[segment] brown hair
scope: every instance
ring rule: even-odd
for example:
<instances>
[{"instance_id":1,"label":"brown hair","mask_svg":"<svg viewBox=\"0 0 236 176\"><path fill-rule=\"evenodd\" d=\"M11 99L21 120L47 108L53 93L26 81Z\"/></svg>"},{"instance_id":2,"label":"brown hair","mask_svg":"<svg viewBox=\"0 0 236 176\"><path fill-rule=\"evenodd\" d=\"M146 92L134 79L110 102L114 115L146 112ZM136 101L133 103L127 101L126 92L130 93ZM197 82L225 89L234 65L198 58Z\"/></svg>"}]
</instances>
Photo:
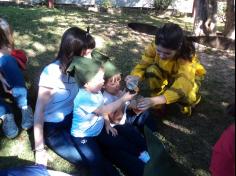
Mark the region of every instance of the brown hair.
<instances>
[{"instance_id":1,"label":"brown hair","mask_svg":"<svg viewBox=\"0 0 236 176\"><path fill-rule=\"evenodd\" d=\"M83 49L91 49L95 48L95 41L93 37L87 32L77 27L71 27L65 31L62 37L59 51L56 59L57 59L60 61L62 72L65 73L74 56L81 56Z\"/></svg>"},{"instance_id":2,"label":"brown hair","mask_svg":"<svg viewBox=\"0 0 236 176\"><path fill-rule=\"evenodd\" d=\"M13 36L13 32L10 26L6 20L2 18L0 18L0 49L4 47L7 47L13 49L14 47Z\"/></svg>"}]
</instances>

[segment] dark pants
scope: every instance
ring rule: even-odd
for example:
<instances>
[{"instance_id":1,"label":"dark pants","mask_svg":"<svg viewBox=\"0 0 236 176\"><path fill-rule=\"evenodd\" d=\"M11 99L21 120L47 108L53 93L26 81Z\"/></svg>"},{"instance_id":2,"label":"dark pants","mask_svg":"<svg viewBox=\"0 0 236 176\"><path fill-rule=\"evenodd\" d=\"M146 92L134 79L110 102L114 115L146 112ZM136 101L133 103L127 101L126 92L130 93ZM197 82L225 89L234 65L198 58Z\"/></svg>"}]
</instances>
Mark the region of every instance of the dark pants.
<instances>
[{"instance_id":1,"label":"dark pants","mask_svg":"<svg viewBox=\"0 0 236 176\"><path fill-rule=\"evenodd\" d=\"M126 115L127 119L126 120L125 125L118 125L114 127L118 130L118 134L121 135L127 139L132 143L136 144L136 148L137 147L142 151L147 149L146 145L146 141L143 135L144 133L144 128L145 124L152 132L157 131L157 126L156 122L152 117L152 115L150 111L146 111L138 115L135 114L132 110L128 109L126 111ZM106 153L106 155L112 162L114 164L123 172L128 176L143 176L144 168L145 164L136 156L129 152L120 150L107 149L104 153Z\"/></svg>"},{"instance_id":2,"label":"dark pants","mask_svg":"<svg viewBox=\"0 0 236 176\"><path fill-rule=\"evenodd\" d=\"M0 172L0 176L49 176L49 173L47 171L46 167L45 167L41 165L34 165L30 166L27 166L14 168L1 170Z\"/></svg>"},{"instance_id":3,"label":"dark pants","mask_svg":"<svg viewBox=\"0 0 236 176\"><path fill-rule=\"evenodd\" d=\"M72 121L72 113L68 115L67 115L63 121L58 123L51 123L45 122L44 125L44 133L45 141L48 147L54 151L57 154L66 160L78 166L83 165L84 165L84 162L80 154L77 150L73 142L71 137L70 132Z\"/></svg>"},{"instance_id":4,"label":"dark pants","mask_svg":"<svg viewBox=\"0 0 236 176\"><path fill-rule=\"evenodd\" d=\"M118 132L118 135L120 135L126 139L128 141L136 146L140 152L147 150L146 142L144 137L133 125L127 124L123 124L125 125L117 125L113 128L116 128Z\"/></svg>"},{"instance_id":5,"label":"dark pants","mask_svg":"<svg viewBox=\"0 0 236 176\"><path fill-rule=\"evenodd\" d=\"M143 176L145 163L141 161L138 157L131 154L127 152L119 150L108 150L103 153L105 153L107 158L114 164L127 176Z\"/></svg>"},{"instance_id":6,"label":"dark pants","mask_svg":"<svg viewBox=\"0 0 236 176\"><path fill-rule=\"evenodd\" d=\"M126 115L127 119L126 120L126 124L130 124L136 127L143 133L144 127L145 126L147 126L152 132L156 132L157 130L157 123L152 116L152 113L148 110L147 110L142 113L138 115L130 109L127 109L126 111Z\"/></svg>"},{"instance_id":7,"label":"dark pants","mask_svg":"<svg viewBox=\"0 0 236 176\"><path fill-rule=\"evenodd\" d=\"M83 159L84 157L84 159L88 165L89 173L90 171L90 176L119 176L119 174L117 170L113 167L111 163L106 160L105 159L102 154L98 145L94 137L88 137L80 138L71 136L74 142L76 145L78 152L79 150Z\"/></svg>"},{"instance_id":8,"label":"dark pants","mask_svg":"<svg viewBox=\"0 0 236 176\"><path fill-rule=\"evenodd\" d=\"M77 137L72 137L72 138L76 145L77 149L81 154L84 159L88 162L90 171L92 176L107 176L107 173L109 173L109 176L114 176L119 175L119 173L114 171L111 166L107 165L109 164L104 158L100 149L100 145L102 148L104 153L106 153L106 151L112 150L116 152L120 151L124 151L133 157L138 159L139 153L145 149L141 149L121 135L115 136L115 137L110 134L107 134L105 127L104 127L99 135L95 137L85 137L81 138ZM109 159L111 159L110 156ZM132 135L131 133L130 136Z\"/></svg>"}]
</instances>

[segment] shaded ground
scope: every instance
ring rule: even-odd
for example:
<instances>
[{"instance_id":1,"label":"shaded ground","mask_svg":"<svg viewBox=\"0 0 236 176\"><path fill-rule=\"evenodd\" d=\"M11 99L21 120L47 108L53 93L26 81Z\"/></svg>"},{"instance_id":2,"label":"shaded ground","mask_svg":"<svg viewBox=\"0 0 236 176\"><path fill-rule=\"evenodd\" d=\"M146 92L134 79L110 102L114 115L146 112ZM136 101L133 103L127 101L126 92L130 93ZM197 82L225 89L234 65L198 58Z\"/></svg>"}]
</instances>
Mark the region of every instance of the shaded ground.
<instances>
[{"instance_id":1,"label":"shaded ground","mask_svg":"<svg viewBox=\"0 0 236 176\"><path fill-rule=\"evenodd\" d=\"M41 70L47 64L52 61L56 53L62 33L70 26L79 26L84 28L90 24L92 34L96 36L97 42L97 47L110 56L112 56L116 65L120 68L124 75L127 75L135 64L137 63L144 48L153 38L147 35L134 32L127 28L127 22L146 22L157 26L167 21L173 21L179 23L185 30L189 30L191 26L191 19L187 19L170 17L158 17L148 16L144 14L125 14L117 15L99 14L75 10L71 11L57 10L59 9L50 10L43 8L28 8L0 7L0 16L6 17L14 27L15 31L16 47L25 49L30 58L28 68L25 74L30 92L30 98L33 108L36 97L37 84ZM202 86L202 100L193 113L191 118L183 117L175 111L171 111L169 117L160 124L158 136L164 143L167 149L178 163L182 166L188 175L202 176L206 176L210 175L208 171L212 147L226 127L234 121L234 118L226 116L224 111L227 104L235 99L235 54L226 52L202 47L198 47L199 54L202 62L207 70L207 74ZM24 130L15 140L9 140L3 137L0 130L0 168L4 168L19 165L29 164L34 162L34 158L32 150L33 138L32 130L26 133ZM52 159L49 163L49 167L54 169L71 173L77 172L75 168L67 162L58 157L53 152L49 152ZM16 123L20 124L20 117ZM146 89L142 92L145 94ZM77 174L82 176L82 173Z\"/></svg>"}]
</instances>

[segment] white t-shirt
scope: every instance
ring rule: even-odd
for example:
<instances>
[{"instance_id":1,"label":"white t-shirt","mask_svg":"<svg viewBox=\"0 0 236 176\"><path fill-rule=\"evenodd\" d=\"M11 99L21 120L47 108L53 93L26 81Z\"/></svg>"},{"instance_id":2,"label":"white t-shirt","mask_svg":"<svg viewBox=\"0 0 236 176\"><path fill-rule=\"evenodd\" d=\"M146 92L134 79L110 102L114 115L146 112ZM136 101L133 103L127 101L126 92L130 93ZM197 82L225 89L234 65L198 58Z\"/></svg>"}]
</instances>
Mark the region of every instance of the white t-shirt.
<instances>
[{"instance_id":1,"label":"white t-shirt","mask_svg":"<svg viewBox=\"0 0 236 176\"><path fill-rule=\"evenodd\" d=\"M73 101L75 97L78 92L78 86L73 77L70 77L62 73L60 69L59 64L60 63L58 60L54 62L45 67L43 71L40 76L39 86L47 87L53 89L53 93L51 98L46 106L44 114L45 116L45 122L59 122L63 121L64 117L73 111Z\"/></svg>"},{"instance_id":2,"label":"white t-shirt","mask_svg":"<svg viewBox=\"0 0 236 176\"><path fill-rule=\"evenodd\" d=\"M119 99L121 97L116 96L111 94L106 91L104 91L103 94L104 100L104 104L106 105L111 103ZM125 105L123 116L120 122L118 123L121 125L125 124L126 118L127 118L126 115L126 110L128 106L128 101ZM115 126L117 124L112 124L111 122L111 126Z\"/></svg>"},{"instance_id":3,"label":"white t-shirt","mask_svg":"<svg viewBox=\"0 0 236 176\"><path fill-rule=\"evenodd\" d=\"M91 137L98 136L100 133L104 125L104 119L103 117L93 113L95 110L102 106L103 106L104 102L103 96L101 92L95 94L87 91L84 89L79 89L79 91L75 99L74 100L73 121L72 122L71 135L75 137Z\"/></svg>"}]
</instances>

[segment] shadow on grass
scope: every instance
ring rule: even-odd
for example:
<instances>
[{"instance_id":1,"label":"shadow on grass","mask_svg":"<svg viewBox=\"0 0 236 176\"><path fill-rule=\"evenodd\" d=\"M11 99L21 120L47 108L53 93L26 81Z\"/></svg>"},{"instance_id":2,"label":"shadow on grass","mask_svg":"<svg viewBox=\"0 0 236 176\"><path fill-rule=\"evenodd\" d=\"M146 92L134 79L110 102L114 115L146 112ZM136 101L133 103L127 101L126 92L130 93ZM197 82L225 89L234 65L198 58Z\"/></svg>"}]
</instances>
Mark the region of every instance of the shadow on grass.
<instances>
[{"instance_id":1,"label":"shadow on grass","mask_svg":"<svg viewBox=\"0 0 236 176\"><path fill-rule=\"evenodd\" d=\"M0 16L5 16L13 26L16 33L16 46L27 51L29 57L28 70L24 72L29 90L29 101L33 109L36 101L39 77L43 67L52 61L57 51L62 34L65 30L71 26L78 26L85 29L87 25L91 26L92 35L96 35L100 36L104 39L105 43L101 50L106 54L113 57L116 65L121 71L125 75L129 74L132 69L138 62L145 47L151 41L155 39L150 36L134 32L127 27L128 22L143 22L158 26L171 19L166 17L165 19L138 14L128 15L124 14L120 15L113 15L93 13L73 10L67 10L55 9L51 10L44 8L30 8L0 7ZM204 171L204 176L209 175L208 170L211 154L211 149L218 138L223 131L234 119L224 116L224 104L230 103L235 96L235 60L224 57L224 53L217 54L215 51L211 53L201 53L201 60L207 70L207 74L205 79L202 84L202 100L193 113L192 118L187 118L182 116L172 109L168 119L160 124L160 130L159 134L163 136L164 142L168 150L174 158L184 169L187 173L197 175L198 170ZM32 147L33 145L33 139L32 130L27 133ZM148 90L144 85L143 93L147 94ZM58 169L64 165L58 163L52 166L59 165ZM6 147L0 142L0 149ZM20 125L20 118L17 118L17 124ZM1 160L0 168L5 163ZM179 18L178 24L182 22ZM184 22L181 26L185 26ZM15 159L20 163L20 160Z\"/></svg>"},{"instance_id":2,"label":"shadow on grass","mask_svg":"<svg viewBox=\"0 0 236 176\"><path fill-rule=\"evenodd\" d=\"M17 167L30 165L34 165L35 163L31 161L21 159L16 156L12 156L4 157L0 156L0 160L1 166L0 164L0 169L6 169L14 167Z\"/></svg>"}]
</instances>

